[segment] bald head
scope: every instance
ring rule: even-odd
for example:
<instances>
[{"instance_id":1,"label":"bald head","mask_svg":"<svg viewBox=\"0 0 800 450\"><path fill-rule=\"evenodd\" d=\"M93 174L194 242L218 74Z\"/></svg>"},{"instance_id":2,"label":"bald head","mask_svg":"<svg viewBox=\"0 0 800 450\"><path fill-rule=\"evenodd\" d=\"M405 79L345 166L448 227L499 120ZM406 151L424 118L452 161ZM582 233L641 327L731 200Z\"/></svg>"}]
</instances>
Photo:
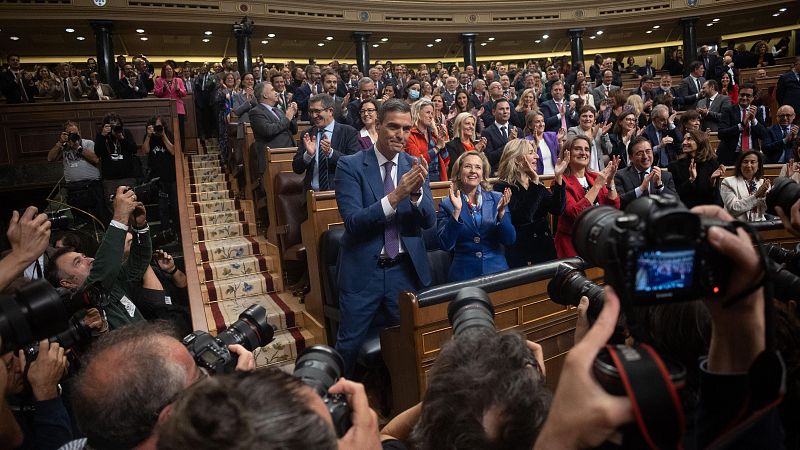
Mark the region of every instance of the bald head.
<instances>
[{"instance_id":1,"label":"bald head","mask_svg":"<svg viewBox=\"0 0 800 450\"><path fill-rule=\"evenodd\" d=\"M783 105L778 109L777 114L778 119L779 123L782 127L786 127L791 125L794 121L796 116L793 107L789 105Z\"/></svg>"}]
</instances>

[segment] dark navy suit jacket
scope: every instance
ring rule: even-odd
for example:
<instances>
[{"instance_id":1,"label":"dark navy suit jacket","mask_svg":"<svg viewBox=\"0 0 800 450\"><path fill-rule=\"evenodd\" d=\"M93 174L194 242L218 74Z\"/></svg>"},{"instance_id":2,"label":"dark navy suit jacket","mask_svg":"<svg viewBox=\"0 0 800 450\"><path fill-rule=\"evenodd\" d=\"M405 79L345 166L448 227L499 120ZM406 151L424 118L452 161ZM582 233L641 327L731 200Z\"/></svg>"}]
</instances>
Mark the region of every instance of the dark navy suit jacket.
<instances>
[{"instance_id":1,"label":"dark navy suit jacket","mask_svg":"<svg viewBox=\"0 0 800 450\"><path fill-rule=\"evenodd\" d=\"M358 143L359 133L353 128L348 125L338 123L334 121L334 126L331 144L332 152L328 159L329 184L331 190L335 189L335 180L334 175L337 163L341 155L346 155L353 154L361 150ZM311 137L318 137L321 130L315 126L304 131L301 135L299 140L297 152L293 158L292 165L293 171L298 174L304 174L304 190L310 190L317 163L316 157L312 159L309 163L305 162L304 155L306 151L304 143L304 135L311 133Z\"/></svg>"},{"instance_id":2,"label":"dark navy suit jacket","mask_svg":"<svg viewBox=\"0 0 800 450\"><path fill-rule=\"evenodd\" d=\"M384 245L384 235L386 220L381 203L384 193L383 182L374 147L339 159L335 176L336 196L338 208L344 222L345 230L340 246L338 261L338 285L343 292L358 293L368 284L363 280L376 275L379 270L377 260ZM426 181L421 202L418 207L407 198L399 202L396 212L397 226L401 241L412 262L420 283L425 286L431 283L431 275L422 230L434 227L436 219L430 188ZM397 180L412 167L413 157L403 152L398 155Z\"/></svg>"},{"instance_id":3,"label":"dark navy suit jacket","mask_svg":"<svg viewBox=\"0 0 800 450\"><path fill-rule=\"evenodd\" d=\"M554 100L547 100L539 105L541 111L545 120L545 130L548 131L557 132L561 127L561 119L556 116L559 114L558 108ZM564 99L565 113L566 117L567 129L574 126L578 125L577 111L570 109L569 100Z\"/></svg>"}]
</instances>

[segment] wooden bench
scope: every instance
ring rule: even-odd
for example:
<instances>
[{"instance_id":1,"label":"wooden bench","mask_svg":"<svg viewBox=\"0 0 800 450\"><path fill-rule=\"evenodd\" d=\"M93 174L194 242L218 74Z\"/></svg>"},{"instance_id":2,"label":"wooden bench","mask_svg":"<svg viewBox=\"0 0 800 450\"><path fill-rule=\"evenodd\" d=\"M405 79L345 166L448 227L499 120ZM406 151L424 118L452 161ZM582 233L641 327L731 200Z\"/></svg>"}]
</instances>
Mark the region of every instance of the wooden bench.
<instances>
[{"instance_id":1,"label":"wooden bench","mask_svg":"<svg viewBox=\"0 0 800 450\"><path fill-rule=\"evenodd\" d=\"M269 224L267 228L267 239L276 245L279 245L278 239L276 198L275 185L275 180L278 174L284 172L293 172L292 167L292 159L298 149L295 147L284 148L266 149L266 170L263 179L263 188L267 195L267 208L269 220Z\"/></svg>"},{"instance_id":2,"label":"wooden bench","mask_svg":"<svg viewBox=\"0 0 800 450\"><path fill-rule=\"evenodd\" d=\"M428 373L442 346L453 334L447 315L447 306L452 297L428 302L426 292L422 291L419 297L411 293L403 293L399 299L400 325L384 330L381 334L382 354L392 379L393 408L395 412L403 411L420 401L426 388ZM577 315L575 307L565 307L549 300L547 285L553 274L549 274L546 278L535 278L521 284L488 293L495 308L495 322L498 330L516 330L522 332L530 340L543 346L548 386L554 389L557 383L566 353L573 346L575 323ZM587 278L602 284L602 270L593 268L587 271ZM520 272L531 271L532 268L513 269ZM447 290L447 284L434 289ZM557 263L551 262L544 265L555 267Z\"/></svg>"},{"instance_id":3,"label":"wooden bench","mask_svg":"<svg viewBox=\"0 0 800 450\"><path fill-rule=\"evenodd\" d=\"M757 79L757 73L760 68L748 68L744 69L739 69L739 77L740 83L751 82ZM765 70L768 77L779 76L791 70L791 65L787 64L783 65L776 65L763 67Z\"/></svg>"},{"instance_id":4,"label":"wooden bench","mask_svg":"<svg viewBox=\"0 0 800 450\"><path fill-rule=\"evenodd\" d=\"M311 125L309 121L304 121L298 120L297 123L297 133L295 133L293 137L295 142L299 144L300 135L307 129L311 127Z\"/></svg>"}]
</instances>

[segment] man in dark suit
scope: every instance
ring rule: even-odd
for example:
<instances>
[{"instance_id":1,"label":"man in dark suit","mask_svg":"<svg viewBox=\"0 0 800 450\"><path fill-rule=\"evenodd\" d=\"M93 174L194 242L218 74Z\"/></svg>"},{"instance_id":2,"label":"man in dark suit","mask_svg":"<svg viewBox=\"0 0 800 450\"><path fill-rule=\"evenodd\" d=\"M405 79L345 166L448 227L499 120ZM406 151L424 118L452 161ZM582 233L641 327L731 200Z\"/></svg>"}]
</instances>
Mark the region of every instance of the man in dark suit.
<instances>
[{"instance_id":1,"label":"man in dark suit","mask_svg":"<svg viewBox=\"0 0 800 450\"><path fill-rule=\"evenodd\" d=\"M599 107L601 102L609 98L610 93L620 88L613 84L613 70L603 70L601 76L602 83L593 89L592 94L594 97L594 104Z\"/></svg>"},{"instance_id":2,"label":"man in dark suit","mask_svg":"<svg viewBox=\"0 0 800 450\"><path fill-rule=\"evenodd\" d=\"M0 92L5 98L7 104L12 104L34 102L34 96L39 94L33 83L31 78L26 79L25 72L21 67L20 62L20 57L15 54L10 54L7 58L8 67L0 73Z\"/></svg>"},{"instance_id":3,"label":"man in dark suit","mask_svg":"<svg viewBox=\"0 0 800 450\"><path fill-rule=\"evenodd\" d=\"M669 116L669 110L665 105L661 104L655 106L651 113L652 122L645 129L644 134L648 139L652 148L656 154L655 161L658 166L662 168L666 168L670 162L674 161L681 152L681 145L683 141L683 136Z\"/></svg>"},{"instance_id":4,"label":"man in dark suit","mask_svg":"<svg viewBox=\"0 0 800 450\"><path fill-rule=\"evenodd\" d=\"M800 111L800 55L795 60L793 64L792 70L782 75L778 80L776 92L776 97L779 105L790 105L795 111Z\"/></svg>"},{"instance_id":5,"label":"man in dark suit","mask_svg":"<svg viewBox=\"0 0 800 450\"><path fill-rule=\"evenodd\" d=\"M442 94L445 105L446 110L449 111L455 101L457 95L458 89L458 80L454 77L447 77L445 80L445 88ZM478 107L478 104L473 106Z\"/></svg>"},{"instance_id":6,"label":"man in dark suit","mask_svg":"<svg viewBox=\"0 0 800 450\"><path fill-rule=\"evenodd\" d=\"M702 46L698 55L697 60L703 64L705 73L712 77L717 73L717 69L722 65L722 61L719 55L710 52L710 48L706 45Z\"/></svg>"},{"instance_id":7,"label":"man in dark suit","mask_svg":"<svg viewBox=\"0 0 800 450\"><path fill-rule=\"evenodd\" d=\"M485 127L489 127L495 120L493 111L494 109L495 102L502 98L506 98L503 96L502 85L498 82L492 82L488 87L488 98L484 104L482 105L484 113L480 117ZM474 105L475 108L480 108L480 105ZM511 105L510 99L509 104Z\"/></svg>"},{"instance_id":8,"label":"man in dark suit","mask_svg":"<svg viewBox=\"0 0 800 450\"><path fill-rule=\"evenodd\" d=\"M112 86L119 99L140 99L146 97L148 94L147 90L141 79L137 76L132 63L124 63L124 72L125 76Z\"/></svg>"},{"instance_id":9,"label":"man in dark suit","mask_svg":"<svg viewBox=\"0 0 800 450\"><path fill-rule=\"evenodd\" d=\"M422 230L434 227L436 220L431 192L427 182L427 163L420 162L403 151L412 126L410 107L402 100L390 99L382 104L379 110L377 127L378 138L374 147L339 159L335 180L337 205L344 223L345 231L340 246L337 277L340 294L339 298L341 319L337 337L336 348L345 361L345 376L351 376L358 352L371 328L392 326L399 323L398 296L403 291L413 292L432 282Z\"/></svg>"},{"instance_id":10,"label":"man in dark suit","mask_svg":"<svg viewBox=\"0 0 800 450\"><path fill-rule=\"evenodd\" d=\"M678 96L683 98L683 106L687 109L694 109L696 103L702 95L702 85L706 81L703 75L706 72L702 62L698 61L693 61L690 65L690 72L688 76L682 80L678 90Z\"/></svg>"},{"instance_id":11,"label":"man in dark suit","mask_svg":"<svg viewBox=\"0 0 800 450\"><path fill-rule=\"evenodd\" d=\"M653 62L653 57L647 57L645 66L640 67L635 71L641 78L646 76L651 78L651 79L655 77L656 72L655 67L652 66Z\"/></svg>"},{"instance_id":12,"label":"man in dark suit","mask_svg":"<svg viewBox=\"0 0 800 450\"><path fill-rule=\"evenodd\" d=\"M492 172L496 171L505 146L510 139L515 139L523 133L509 122L511 112L510 101L502 97L493 102L491 111L493 115L493 123L485 127L481 133L481 137L486 137L487 143L484 152L488 159L492 167Z\"/></svg>"},{"instance_id":13,"label":"man in dark suit","mask_svg":"<svg viewBox=\"0 0 800 450\"><path fill-rule=\"evenodd\" d=\"M377 92L374 81L370 78L364 77L358 81L358 98L351 100L347 106L347 112L346 117L347 123L357 130L361 130L364 126L360 116L360 110L362 102L368 99L375 100Z\"/></svg>"},{"instance_id":14,"label":"man in dark suit","mask_svg":"<svg viewBox=\"0 0 800 450\"><path fill-rule=\"evenodd\" d=\"M778 163L782 164L787 162L793 158L792 151L795 140L798 135L798 126L794 124L795 116L795 110L789 105L782 105L777 112L778 124L773 125L767 129L767 136L764 140L763 151L765 155L766 159L765 163L774 164Z\"/></svg>"},{"instance_id":15,"label":"man in dark suit","mask_svg":"<svg viewBox=\"0 0 800 450\"><path fill-rule=\"evenodd\" d=\"M297 132L296 116L297 112L297 103L291 102L285 113L276 107L278 101L276 92L271 84L265 82L257 85L255 89L256 96L259 100L259 105L251 109L248 114L254 135L258 158L258 173L263 174L266 167L265 149L268 147L273 148L295 147L293 135Z\"/></svg>"},{"instance_id":16,"label":"man in dark suit","mask_svg":"<svg viewBox=\"0 0 800 450\"><path fill-rule=\"evenodd\" d=\"M552 99L544 102L539 106L545 120L545 130L555 132L562 128L567 131L570 127L578 125L578 114L570 104L571 102L565 99L565 87L563 82L556 80L551 85L551 95Z\"/></svg>"},{"instance_id":17,"label":"man in dark suit","mask_svg":"<svg viewBox=\"0 0 800 450\"><path fill-rule=\"evenodd\" d=\"M637 136L632 139L628 147L628 154L631 164L615 173L615 183L620 196L620 208L624 210L629 203L639 197L653 194L678 196L671 173L667 171L662 171L660 167L654 164L654 156L652 147L648 138L644 136Z\"/></svg>"},{"instance_id":18,"label":"man in dark suit","mask_svg":"<svg viewBox=\"0 0 800 450\"><path fill-rule=\"evenodd\" d=\"M754 150L760 150L760 139L766 139L767 131L763 124L757 120L756 115L757 109L755 105L750 105L754 97L755 86L751 84L741 84L739 91L739 100L738 105L730 107L723 112L718 132L720 141L717 151L717 158L722 165L733 165L739 153L743 151Z\"/></svg>"},{"instance_id":19,"label":"man in dark suit","mask_svg":"<svg viewBox=\"0 0 800 450\"><path fill-rule=\"evenodd\" d=\"M477 78L472 83L472 92L469 96L473 105L478 108L482 105L487 101L489 97L487 91L487 87L486 82L482 79Z\"/></svg>"},{"instance_id":20,"label":"man in dark suit","mask_svg":"<svg viewBox=\"0 0 800 450\"><path fill-rule=\"evenodd\" d=\"M202 139L208 138L212 136L214 131L214 117L213 110L210 104L212 95L215 88L215 77L209 71L209 63L206 62L201 65L199 73L194 82L193 93L193 99L195 103L195 109L196 119L199 136Z\"/></svg>"},{"instance_id":21,"label":"man in dark suit","mask_svg":"<svg viewBox=\"0 0 800 450\"><path fill-rule=\"evenodd\" d=\"M307 65L305 69L306 78L302 85L295 90L294 97L295 101L298 105L301 116L301 120L305 121L309 120L308 113L308 100L312 96L323 92L322 87L320 84L321 72L319 65Z\"/></svg>"},{"instance_id":22,"label":"man in dark suit","mask_svg":"<svg viewBox=\"0 0 800 450\"><path fill-rule=\"evenodd\" d=\"M697 104L697 112L702 116L702 129L709 129L713 132L717 132L721 118L722 112L725 109L731 107L731 101L729 96L718 94L719 86L716 80L711 79L706 81L703 85L703 91L704 97Z\"/></svg>"},{"instance_id":23,"label":"man in dark suit","mask_svg":"<svg viewBox=\"0 0 800 450\"><path fill-rule=\"evenodd\" d=\"M331 96L327 94L319 94L309 99L309 113L313 126L303 132L299 139L301 143L293 159L292 167L294 172L298 174L305 173L304 182L304 189L317 191L334 190L334 177L336 165L340 156L353 154L360 150L358 142L358 132L348 125L337 123L334 119L334 102Z\"/></svg>"},{"instance_id":24,"label":"man in dark suit","mask_svg":"<svg viewBox=\"0 0 800 450\"><path fill-rule=\"evenodd\" d=\"M339 79L335 72L331 69L327 69L323 72L322 81L323 92L330 96L334 104L333 114L334 120L343 124L347 124L346 116L347 114L347 108L350 97L348 93L343 96L338 94ZM309 120L311 120L310 113L309 114Z\"/></svg>"}]
</instances>

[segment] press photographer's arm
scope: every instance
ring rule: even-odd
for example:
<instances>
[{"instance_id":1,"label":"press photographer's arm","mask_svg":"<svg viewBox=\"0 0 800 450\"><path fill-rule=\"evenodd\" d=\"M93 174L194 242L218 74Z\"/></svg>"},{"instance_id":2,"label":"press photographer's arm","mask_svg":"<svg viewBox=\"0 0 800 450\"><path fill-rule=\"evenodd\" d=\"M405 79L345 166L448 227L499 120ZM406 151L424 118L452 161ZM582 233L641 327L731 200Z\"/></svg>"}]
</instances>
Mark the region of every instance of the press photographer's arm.
<instances>
[{"instance_id":1,"label":"press photographer's arm","mask_svg":"<svg viewBox=\"0 0 800 450\"><path fill-rule=\"evenodd\" d=\"M37 208L31 206L26 209L22 215L17 211L13 211L7 232L7 236L12 248L11 252L5 257L0 260L0 290L5 289L14 279L18 278L27 267L43 254L49 243L51 225L46 214L37 214Z\"/></svg>"}]
</instances>

